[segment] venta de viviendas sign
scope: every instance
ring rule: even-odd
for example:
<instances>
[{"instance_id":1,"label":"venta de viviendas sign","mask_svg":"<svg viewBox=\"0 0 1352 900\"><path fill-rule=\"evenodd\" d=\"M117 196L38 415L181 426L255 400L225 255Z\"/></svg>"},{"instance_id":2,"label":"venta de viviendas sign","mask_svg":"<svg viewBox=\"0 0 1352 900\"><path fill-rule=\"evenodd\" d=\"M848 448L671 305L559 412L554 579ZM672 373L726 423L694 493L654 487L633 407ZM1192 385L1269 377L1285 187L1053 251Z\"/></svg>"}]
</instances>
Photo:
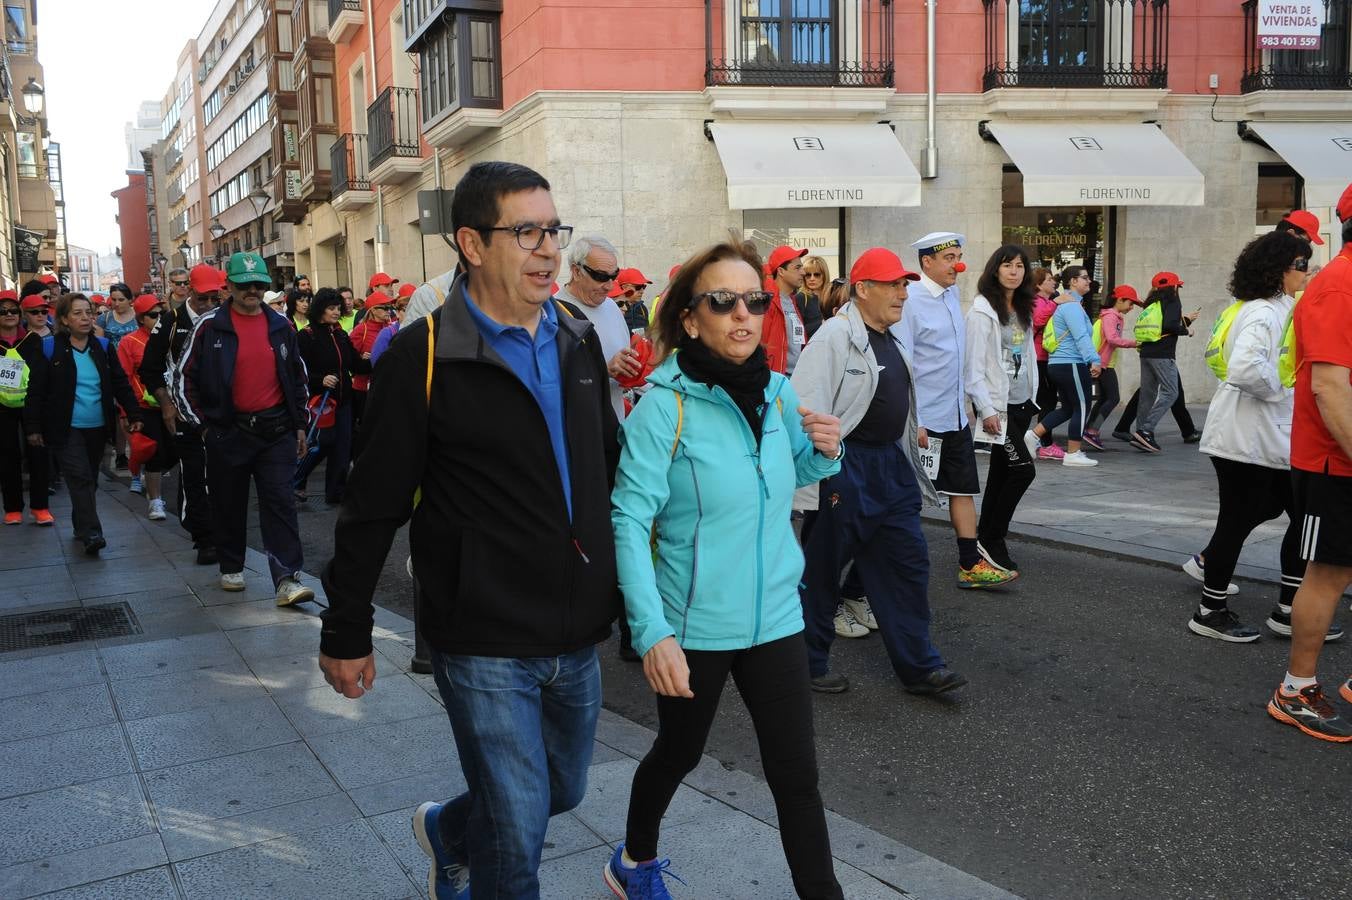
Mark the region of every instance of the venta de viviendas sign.
<instances>
[{"instance_id":1,"label":"venta de viviendas sign","mask_svg":"<svg viewBox=\"0 0 1352 900\"><path fill-rule=\"evenodd\" d=\"M1259 49L1320 50L1325 8L1323 0L1292 2L1288 0L1257 0L1257 45Z\"/></svg>"}]
</instances>

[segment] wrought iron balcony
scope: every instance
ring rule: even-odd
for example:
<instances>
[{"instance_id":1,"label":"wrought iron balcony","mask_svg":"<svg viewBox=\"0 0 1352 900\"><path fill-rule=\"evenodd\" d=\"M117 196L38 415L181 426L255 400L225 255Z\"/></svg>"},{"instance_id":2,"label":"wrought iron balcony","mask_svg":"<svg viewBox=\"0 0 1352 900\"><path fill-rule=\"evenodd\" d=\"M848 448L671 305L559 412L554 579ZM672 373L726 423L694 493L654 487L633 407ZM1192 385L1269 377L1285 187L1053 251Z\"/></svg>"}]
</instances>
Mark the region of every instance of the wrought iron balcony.
<instances>
[{"instance_id":1,"label":"wrought iron balcony","mask_svg":"<svg viewBox=\"0 0 1352 900\"><path fill-rule=\"evenodd\" d=\"M331 26L343 12L354 12L360 15L362 12L362 7L361 0L328 0L328 6L329 22Z\"/></svg>"},{"instance_id":2,"label":"wrought iron balcony","mask_svg":"<svg viewBox=\"0 0 1352 900\"><path fill-rule=\"evenodd\" d=\"M985 59L983 90L1014 87L1109 88L1167 88L1169 0L985 0Z\"/></svg>"},{"instance_id":3,"label":"wrought iron balcony","mask_svg":"<svg viewBox=\"0 0 1352 900\"><path fill-rule=\"evenodd\" d=\"M370 167L374 169L388 159L395 157L418 157L420 153L420 127L417 90L412 88L386 87L368 108L368 129L370 156Z\"/></svg>"},{"instance_id":4,"label":"wrought iron balcony","mask_svg":"<svg viewBox=\"0 0 1352 900\"><path fill-rule=\"evenodd\" d=\"M1245 69L1241 81L1241 91L1245 93L1270 89L1295 90L1352 90L1352 0L1324 0L1324 23L1318 48L1284 49L1280 47L1259 48L1257 0L1248 0L1243 5L1245 21Z\"/></svg>"},{"instance_id":5,"label":"wrought iron balcony","mask_svg":"<svg viewBox=\"0 0 1352 900\"><path fill-rule=\"evenodd\" d=\"M369 191L371 188L368 165L367 136L359 134L341 134L331 149L331 196L336 199L340 195L348 191Z\"/></svg>"},{"instance_id":6,"label":"wrought iron balcony","mask_svg":"<svg viewBox=\"0 0 1352 900\"><path fill-rule=\"evenodd\" d=\"M732 85L852 87L893 87L895 78L893 0L706 0L706 84L711 86Z\"/></svg>"}]
</instances>

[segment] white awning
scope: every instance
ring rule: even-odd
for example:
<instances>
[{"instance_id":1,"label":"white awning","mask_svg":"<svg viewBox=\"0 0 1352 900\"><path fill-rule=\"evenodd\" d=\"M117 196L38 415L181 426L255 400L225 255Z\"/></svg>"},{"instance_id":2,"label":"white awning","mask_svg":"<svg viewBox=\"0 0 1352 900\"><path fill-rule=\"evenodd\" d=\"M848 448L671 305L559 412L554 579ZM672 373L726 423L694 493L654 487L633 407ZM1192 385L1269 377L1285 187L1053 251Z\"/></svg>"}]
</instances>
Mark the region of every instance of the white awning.
<instances>
[{"instance_id":1,"label":"white awning","mask_svg":"<svg viewBox=\"0 0 1352 900\"><path fill-rule=\"evenodd\" d=\"M1250 122L1247 127L1301 175L1305 183L1306 204L1310 206L1334 206L1341 194L1352 180L1352 123L1280 123Z\"/></svg>"},{"instance_id":2,"label":"white awning","mask_svg":"<svg viewBox=\"0 0 1352 900\"><path fill-rule=\"evenodd\" d=\"M1204 176L1155 125L1043 121L1012 123L989 123L987 127L1023 175L1025 206L1195 206L1204 204Z\"/></svg>"},{"instance_id":3,"label":"white awning","mask_svg":"<svg viewBox=\"0 0 1352 900\"><path fill-rule=\"evenodd\" d=\"M879 124L749 123L716 123L708 125L727 176L729 207L735 209L919 206L921 201L920 176L889 126Z\"/></svg>"}]
</instances>

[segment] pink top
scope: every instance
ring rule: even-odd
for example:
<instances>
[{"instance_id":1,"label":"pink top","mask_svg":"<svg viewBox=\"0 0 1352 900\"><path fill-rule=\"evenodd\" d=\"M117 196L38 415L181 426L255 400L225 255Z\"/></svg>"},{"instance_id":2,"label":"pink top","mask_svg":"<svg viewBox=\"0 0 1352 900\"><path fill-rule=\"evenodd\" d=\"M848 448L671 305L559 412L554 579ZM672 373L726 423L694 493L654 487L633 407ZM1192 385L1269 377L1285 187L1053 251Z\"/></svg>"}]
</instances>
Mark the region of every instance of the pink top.
<instances>
[{"instance_id":1,"label":"pink top","mask_svg":"<svg viewBox=\"0 0 1352 900\"><path fill-rule=\"evenodd\" d=\"M1139 345L1136 340L1123 337L1124 324L1124 317L1113 308L1109 307L1100 311L1101 330L1104 340L1099 352L1102 367L1110 367L1113 363L1113 356L1118 348L1134 348Z\"/></svg>"},{"instance_id":2,"label":"pink top","mask_svg":"<svg viewBox=\"0 0 1352 900\"><path fill-rule=\"evenodd\" d=\"M1035 300L1033 311L1033 323L1035 352L1037 361L1047 362L1049 356L1043 347L1043 333L1046 323L1054 315L1057 305L1055 300L1049 297L1043 297L1039 295Z\"/></svg>"}]
</instances>

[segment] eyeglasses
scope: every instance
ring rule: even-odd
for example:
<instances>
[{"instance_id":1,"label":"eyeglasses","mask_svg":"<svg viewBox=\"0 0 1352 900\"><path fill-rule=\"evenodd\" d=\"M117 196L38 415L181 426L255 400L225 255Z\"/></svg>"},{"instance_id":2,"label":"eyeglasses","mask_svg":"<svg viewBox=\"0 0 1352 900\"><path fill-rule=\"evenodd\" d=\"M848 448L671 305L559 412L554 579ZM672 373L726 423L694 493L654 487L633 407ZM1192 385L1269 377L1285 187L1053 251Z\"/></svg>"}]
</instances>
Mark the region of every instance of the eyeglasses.
<instances>
[{"instance_id":1,"label":"eyeglasses","mask_svg":"<svg viewBox=\"0 0 1352 900\"><path fill-rule=\"evenodd\" d=\"M625 295L635 296L642 295L646 289L646 285L631 285L625 288Z\"/></svg>"},{"instance_id":2,"label":"eyeglasses","mask_svg":"<svg viewBox=\"0 0 1352 900\"><path fill-rule=\"evenodd\" d=\"M578 265L590 278L599 283L608 283L614 281L619 275L619 269L609 272L600 271L589 266L584 263Z\"/></svg>"},{"instance_id":3,"label":"eyeglasses","mask_svg":"<svg viewBox=\"0 0 1352 900\"><path fill-rule=\"evenodd\" d=\"M1297 271L1304 272L1308 271L1309 265L1309 260L1306 258L1296 258L1291 264L1290 269Z\"/></svg>"},{"instance_id":4,"label":"eyeglasses","mask_svg":"<svg viewBox=\"0 0 1352 900\"><path fill-rule=\"evenodd\" d=\"M184 287L189 285L189 280L172 280L171 283L173 286L180 287Z\"/></svg>"},{"instance_id":5,"label":"eyeglasses","mask_svg":"<svg viewBox=\"0 0 1352 900\"><path fill-rule=\"evenodd\" d=\"M824 278L824 274L819 272L813 271L804 271L804 278Z\"/></svg>"},{"instance_id":6,"label":"eyeglasses","mask_svg":"<svg viewBox=\"0 0 1352 900\"><path fill-rule=\"evenodd\" d=\"M695 308L701 300L706 300L710 311L719 315L727 315L733 312L739 300L743 302L749 314L757 316L764 315L775 296L772 292L758 290L742 293L726 290L716 290L695 295L688 304L689 308Z\"/></svg>"},{"instance_id":7,"label":"eyeglasses","mask_svg":"<svg viewBox=\"0 0 1352 900\"><path fill-rule=\"evenodd\" d=\"M520 248L527 251L539 250L547 236L552 237L560 249L566 248L570 243L573 230L572 226L561 225L553 226L541 226L534 224L523 224L514 226L490 226L476 227L472 229L482 233L493 232L508 232L513 233Z\"/></svg>"},{"instance_id":8,"label":"eyeglasses","mask_svg":"<svg viewBox=\"0 0 1352 900\"><path fill-rule=\"evenodd\" d=\"M155 310L140 314L146 318L158 319L161 314L159 310Z\"/></svg>"},{"instance_id":9,"label":"eyeglasses","mask_svg":"<svg viewBox=\"0 0 1352 900\"><path fill-rule=\"evenodd\" d=\"M42 307L30 309L26 311L28 315L38 315L47 316L50 307L44 306Z\"/></svg>"},{"instance_id":10,"label":"eyeglasses","mask_svg":"<svg viewBox=\"0 0 1352 900\"><path fill-rule=\"evenodd\" d=\"M18 316L20 312L19 308L15 307L4 307L0 309L0 315L9 316Z\"/></svg>"}]
</instances>

